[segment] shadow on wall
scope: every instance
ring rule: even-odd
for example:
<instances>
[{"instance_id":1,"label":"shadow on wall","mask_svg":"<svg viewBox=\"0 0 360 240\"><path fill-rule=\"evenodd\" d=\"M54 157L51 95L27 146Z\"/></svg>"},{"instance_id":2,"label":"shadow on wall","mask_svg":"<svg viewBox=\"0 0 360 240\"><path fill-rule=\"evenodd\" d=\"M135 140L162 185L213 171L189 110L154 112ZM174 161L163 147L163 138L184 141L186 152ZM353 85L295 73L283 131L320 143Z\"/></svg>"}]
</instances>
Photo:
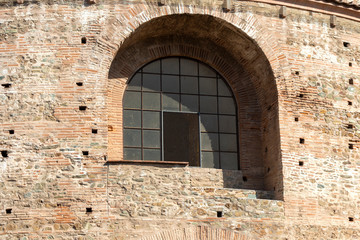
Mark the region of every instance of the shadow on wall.
<instances>
[{"instance_id":1,"label":"shadow on wall","mask_svg":"<svg viewBox=\"0 0 360 240\"><path fill-rule=\"evenodd\" d=\"M118 110L119 103L123 101L122 97L125 90L127 81L142 67L148 63L161 58L172 56L181 56L198 60L213 68L225 79L232 90L238 107L237 111L238 119L237 125L239 133L238 146L239 152L240 174L234 174L225 170L220 172L223 177L223 187L274 191L282 188L282 169L280 155L280 139L278 117L278 94L275 79L269 62L264 53L254 40L230 23L218 18L209 15L191 14L175 14L152 19L139 26L121 45L110 67L108 85L109 92L107 101L108 111L115 111L109 113L109 125L114 126L114 129L123 129L122 122L118 120L123 117L121 111ZM123 132L119 130L108 133L109 145L109 160L118 159L122 153L119 139L123 139ZM279 193L275 198L280 200L283 194ZM234 186L234 182L241 182L241 186ZM264 171L271 168L270 172ZM120 149L118 152L113 149Z\"/></svg>"}]
</instances>

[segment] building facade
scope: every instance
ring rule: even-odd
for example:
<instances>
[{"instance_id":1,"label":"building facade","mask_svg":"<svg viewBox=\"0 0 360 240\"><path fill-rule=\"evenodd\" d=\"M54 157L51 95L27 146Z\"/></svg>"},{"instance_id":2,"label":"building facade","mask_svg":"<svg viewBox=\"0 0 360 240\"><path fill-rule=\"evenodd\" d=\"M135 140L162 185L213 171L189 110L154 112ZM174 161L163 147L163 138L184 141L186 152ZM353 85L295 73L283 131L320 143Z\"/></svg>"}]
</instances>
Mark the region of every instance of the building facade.
<instances>
[{"instance_id":1,"label":"building facade","mask_svg":"<svg viewBox=\"0 0 360 240\"><path fill-rule=\"evenodd\" d=\"M0 239L355 239L360 239L359 210L359 143L360 139L359 98L360 2L354 1L158 1L18 1L2 0L0 4L0 77L1 120L0 149Z\"/></svg>"}]
</instances>

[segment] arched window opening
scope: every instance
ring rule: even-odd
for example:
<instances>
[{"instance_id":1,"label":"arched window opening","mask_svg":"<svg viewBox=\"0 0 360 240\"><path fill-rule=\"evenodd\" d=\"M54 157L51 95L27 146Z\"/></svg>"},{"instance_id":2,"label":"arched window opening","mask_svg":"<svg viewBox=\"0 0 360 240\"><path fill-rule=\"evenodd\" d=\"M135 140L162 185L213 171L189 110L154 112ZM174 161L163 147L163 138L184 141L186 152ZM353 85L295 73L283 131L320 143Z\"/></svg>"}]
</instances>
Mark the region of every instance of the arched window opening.
<instances>
[{"instance_id":1,"label":"arched window opening","mask_svg":"<svg viewBox=\"0 0 360 240\"><path fill-rule=\"evenodd\" d=\"M186 162L191 166L237 170L239 169L237 115L237 108L235 99L231 90L226 81L214 70L203 63L192 59L181 57L169 57L156 60L146 65L137 71L129 81L123 100L123 122L124 160L148 160Z\"/></svg>"}]
</instances>

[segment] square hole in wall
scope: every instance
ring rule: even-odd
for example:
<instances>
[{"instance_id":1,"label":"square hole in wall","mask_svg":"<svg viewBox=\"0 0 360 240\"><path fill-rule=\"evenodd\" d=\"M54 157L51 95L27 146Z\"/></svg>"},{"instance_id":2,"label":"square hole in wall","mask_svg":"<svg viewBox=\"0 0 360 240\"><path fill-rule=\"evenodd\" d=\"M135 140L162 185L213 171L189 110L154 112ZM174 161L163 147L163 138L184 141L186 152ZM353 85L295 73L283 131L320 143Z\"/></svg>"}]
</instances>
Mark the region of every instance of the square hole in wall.
<instances>
[{"instance_id":1,"label":"square hole in wall","mask_svg":"<svg viewBox=\"0 0 360 240\"><path fill-rule=\"evenodd\" d=\"M8 157L8 151L6 150L2 150L1 152L1 156L4 157Z\"/></svg>"},{"instance_id":2,"label":"square hole in wall","mask_svg":"<svg viewBox=\"0 0 360 240\"><path fill-rule=\"evenodd\" d=\"M9 130L9 134L14 134L16 132L13 130Z\"/></svg>"},{"instance_id":3,"label":"square hole in wall","mask_svg":"<svg viewBox=\"0 0 360 240\"><path fill-rule=\"evenodd\" d=\"M82 154L86 156L89 155L89 151L82 151Z\"/></svg>"},{"instance_id":4,"label":"square hole in wall","mask_svg":"<svg viewBox=\"0 0 360 240\"><path fill-rule=\"evenodd\" d=\"M304 164L304 162L303 161L299 161L299 166L303 166Z\"/></svg>"},{"instance_id":5,"label":"square hole in wall","mask_svg":"<svg viewBox=\"0 0 360 240\"><path fill-rule=\"evenodd\" d=\"M352 78L349 79L349 84L352 85L354 84L354 82Z\"/></svg>"},{"instance_id":6,"label":"square hole in wall","mask_svg":"<svg viewBox=\"0 0 360 240\"><path fill-rule=\"evenodd\" d=\"M88 43L87 42L87 41L86 37L82 37L81 39L81 43L84 44Z\"/></svg>"},{"instance_id":7,"label":"square hole in wall","mask_svg":"<svg viewBox=\"0 0 360 240\"><path fill-rule=\"evenodd\" d=\"M300 118L296 117L294 118L295 122L298 122L300 120L298 119Z\"/></svg>"},{"instance_id":8,"label":"square hole in wall","mask_svg":"<svg viewBox=\"0 0 360 240\"><path fill-rule=\"evenodd\" d=\"M79 110L84 111L88 108L85 106L79 106Z\"/></svg>"},{"instance_id":9,"label":"square hole in wall","mask_svg":"<svg viewBox=\"0 0 360 240\"><path fill-rule=\"evenodd\" d=\"M10 208L11 209L6 209L6 214L11 214L12 213L12 209Z\"/></svg>"},{"instance_id":10,"label":"square hole in wall","mask_svg":"<svg viewBox=\"0 0 360 240\"><path fill-rule=\"evenodd\" d=\"M300 138L299 140L300 144L304 144L305 143L305 139L304 138Z\"/></svg>"},{"instance_id":11,"label":"square hole in wall","mask_svg":"<svg viewBox=\"0 0 360 240\"><path fill-rule=\"evenodd\" d=\"M352 106L352 102L350 101L348 101L348 105L351 106Z\"/></svg>"},{"instance_id":12,"label":"square hole in wall","mask_svg":"<svg viewBox=\"0 0 360 240\"><path fill-rule=\"evenodd\" d=\"M219 218L223 217L223 212L221 211L217 211L217 217Z\"/></svg>"},{"instance_id":13,"label":"square hole in wall","mask_svg":"<svg viewBox=\"0 0 360 240\"><path fill-rule=\"evenodd\" d=\"M83 82L76 82L76 85L79 86L83 86Z\"/></svg>"},{"instance_id":14,"label":"square hole in wall","mask_svg":"<svg viewBox=\"0 0 360 240\"><path fill-rule=\"evenodd\" d=\"M354 217L348 217L348 219L351 223L352 222L354 221Z\"/></svg>"},{"instance_id":15,"label":"square hole in wall","mask_svg":"<svg viewBox=\"0 0 360 240\"><path fill-rule=\"evenodd\" d=\"M354 144L349 143L348 147L350 148L348 149L353 149L354 148Z\"/></svg>"},{"instance_id":16,"label":"square hole in wall","mask_svg":"<svg viewBox=\"0 0 360 240\"><path fill-rule=\"evenodd\" d=\"M343 46L346 47L350 47L350 43L348 42L343 42Z\"/></svg>"},{"instance_id":17,"label":"square hole in wall","mask_svg":"<svg viewBox=\"0 0 360 240\"><path fill-rule=\"evenodd\" d=\"M86 208L86 213L92 213L92 211L93 211L91 207L87 207L89 208Z\"/></svg>"},{"instance_id":18,"label":"square hole in wall","mask_svg":"<svg viewBox=\"0 0 360 240\"><path fill-rule=\"evenodd\" d=\"M95 134L99 133L98 132L98 130L96 129L92 129L92 133Z\"/></svg>"}]
</instances>

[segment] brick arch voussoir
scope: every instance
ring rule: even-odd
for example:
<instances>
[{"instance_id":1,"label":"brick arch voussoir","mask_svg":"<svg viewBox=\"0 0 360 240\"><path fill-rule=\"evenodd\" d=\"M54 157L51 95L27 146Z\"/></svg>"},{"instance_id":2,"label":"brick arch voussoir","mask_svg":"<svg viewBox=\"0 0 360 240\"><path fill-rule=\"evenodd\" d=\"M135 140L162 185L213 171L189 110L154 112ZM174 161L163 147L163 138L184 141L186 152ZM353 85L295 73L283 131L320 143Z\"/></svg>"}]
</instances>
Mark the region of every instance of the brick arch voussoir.
<instances>
[{"instance_id":1,"label":"brick arch voussoir","mask_svg":"<svg viewBox=\"0 0 360 240\"><path fill-rule=\"evenodd\" d=\"M291 75L291 70L287 60L273 34L263 27L264 24L252 14L245 15L242 13L226 13L220 8L210 8L205 6L183 5L182 4L161 6L150 2L134 5L129 11L128 16L108 20L114 26L103 31L94 48L95 52L104 52L104 45L107 47L108 55L114 57L116 54L122 42L134 32L139 26L155 18L175 14L196 14L209 15L220 19L236 27L241 30L256 42L266 56L275 75L275 81L277 81L277 87L280 82L278 82ZM104 67L105 69L109 69L112 61L103 61Z\"/></svg>"}]
</instances>

